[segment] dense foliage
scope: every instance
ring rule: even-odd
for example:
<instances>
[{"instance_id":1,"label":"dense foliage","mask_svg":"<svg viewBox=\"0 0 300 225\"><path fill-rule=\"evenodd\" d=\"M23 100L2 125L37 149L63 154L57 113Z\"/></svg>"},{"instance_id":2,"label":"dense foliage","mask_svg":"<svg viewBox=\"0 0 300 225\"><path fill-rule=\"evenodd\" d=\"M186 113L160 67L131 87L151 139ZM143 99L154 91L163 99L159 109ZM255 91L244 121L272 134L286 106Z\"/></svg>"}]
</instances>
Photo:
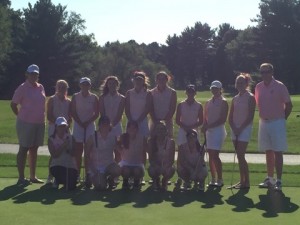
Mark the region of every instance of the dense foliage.
<instances>
[{"instance_id":1,"label":"dense foliage","mask_svg":"<svg viewBox=\"0 0 300 225\"><path fill-rule=\"evenodd\" d=\"M41 69L40 81L44 84L47 96L53 94L55 81L60 78L65 79L70 83L71 93L78 89L77 83L80 76L90 76L93 81L93 88L97 90L102 80L108 75L117 75L122 82L121 89L124 93L131 85L130 78L134 70L144 70L149 76L153 85L155 74L160 70L165 70L173 75L173 84L175 88L182 89L187 83L196 83L199 89L205 89L212 80L219 79L224 83L225 88L231 88L236 74L240 72L250 72L255 78L259 65L263 62L270 62L274 64L276 77L287 85L291 92L295 93L300 91L300 79L298 75L300 71L300 0L261 0L259 5L260 13L253 20L257 22L256 27L249 27L244 30L237 30L229 24L225 23L216 28L212 28L207 23L196 22L194 26L185 28L180 35L169 35L166 41L166 45L161 45L155 42L150 44L139 44L132 40L126 43L108 42L103 46L99 46L93 35L85 33L85 21L76 12L67 12L67 6L55 5L49 0L40 0L21 11L13 11L10 0L0 0L0 98L11 98L13 91L24 79L24 71L29 64L34 63L38 64Z\"/></svg>"}]
</instances>

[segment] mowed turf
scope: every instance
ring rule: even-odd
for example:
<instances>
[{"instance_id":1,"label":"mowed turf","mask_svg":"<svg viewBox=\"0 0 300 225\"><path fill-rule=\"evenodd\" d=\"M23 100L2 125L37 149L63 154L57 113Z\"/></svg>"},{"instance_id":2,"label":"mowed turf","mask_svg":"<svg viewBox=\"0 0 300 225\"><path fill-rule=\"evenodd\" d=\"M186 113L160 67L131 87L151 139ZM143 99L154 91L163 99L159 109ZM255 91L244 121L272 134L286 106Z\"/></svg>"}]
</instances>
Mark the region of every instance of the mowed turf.
<instances>
[{"instance_id":1,"label":"mowed turf","mask_svg":"<svg viewBox=\"0 0 300 225\"><path fill-rule=\"evenodd\" d=\"M133 191L125 191L118 189L111 192L96 192L92 190L78 190L71 192L66 192L63 190L43 189L41 185L34 184L24 188L14 186L16 179L8 179L0 178L0 194L1 224L15 224L30 225L41 224L45 225L49 224L53 225L84 224L122 224L126 225L155 224L170 224L174 225L181 224L228 224L232 225L251 224L262 224L266 225L283 224L297 224L300 218L299 207L300 203L299 192L299 188L291 187L285 187L283 193L270 191L252 186L249 192L245 191L236 191L232 192L224 188L222 189L208 190L203 193L193 191L183 192L177 192L172 190L165 192L154 192L146 185L141 192Z\"/></svg>"}]
</instances>

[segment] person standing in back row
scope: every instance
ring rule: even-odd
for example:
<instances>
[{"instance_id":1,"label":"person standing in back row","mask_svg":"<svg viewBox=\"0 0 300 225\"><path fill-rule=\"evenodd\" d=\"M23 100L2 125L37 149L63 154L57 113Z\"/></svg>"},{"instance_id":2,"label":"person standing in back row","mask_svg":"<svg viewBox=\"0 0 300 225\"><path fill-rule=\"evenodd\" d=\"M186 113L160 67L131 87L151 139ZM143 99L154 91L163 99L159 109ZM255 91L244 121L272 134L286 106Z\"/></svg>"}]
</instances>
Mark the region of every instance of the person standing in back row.
<instances>
[{"instance_id":1,"label":"person standing in back row","mask_svg":"<svg viewBox=\"0 0 300 225\"><path fill-rule=\"evenodd\" d=\"M229 124L231 128L231 137L237 156L239 164L240 176L240 181L228 188L241 189L246 189L250 188L249 174L248 165L245 156L249 140L250 140L255 109L255 99L254 95L250 91L250 86L251 78L249 74L242 73L238 75L235 81L235 87L238 91L237 95L233 97L230 108L229 119Z\"/></svg>"},{"instance_id":2,"label":"person standing in back row","mask_svg":"<svg viewBox=\"0 0 300 225\"><path fill-rule=\"evenodd\" d=\"M74 120L73 135L75 139L75 155L77 164L77 168L80 170L81 167L82 153L85 152L85 143L88 137L94 134L95 128L95 121L99 115L99 101L97 96L90 91L91 87L91 80L87 77L81 77L79 84L80 88L80 92L74 94L71 101L71 114ZM84 159L85 173L86 177L85 182L86 187L91 187L91 180L88 173L89 163L88 157L84 153Z\"/></svg>"},{"instance_id":3,"label":"person standing in back row","mask_svg":"<svg viewBox=\"0 0 300 225\"><path fill-rule=\"evenodd\" d=\"M154 128L156 123L161 123L159 122L164 121L167 127L169 137L173 139L173 116L175 112L176 109L177 97L176 91L170 87L169 87L168 83L170 79L170 77L165 71L161 71L157 73L156 78L156 82L157 86L151 90L150 91L152 95L153 101L153 105L152 109L150 113L151 117L151 121L150 130L152 134L152 132Z\"/></svg>"},{"instance_id":4,"label":"person standing in back row","mask_svg":"<svg viewBox=\"0 0 300 225\"><path fill-rule=\"evenodd\" d=\"M286 121L290 114L293 106L287 89L284 84L273 77L274 73L273 65L269 63L263 63L260 67L260 72L262 81L255 86L255 97L257 104L260 118L259 123L258 140L259 150L266 152L267 177L263 182L259 184L259 187L264 188L273 188L279 191L282 189L282 183L281 179L282 175L283 159L283 152L287 150L286 127ZM278 179L274 180L274 168Z\"/></svg>"},{"instance_id":5,"label":"person standing in back row","mask_svg":"<svg viewBox=\"0 0 300 225\"><path fill-rule=\"evenodd\" d=\"M43 181L37 178L35 173L38 147L43 145L45 126L45 102L46 98L44 88L42 84L38 83L38 80L40 71L38 65L32 64L27 69L25 75L27 80L16 89L11 102L11 108L15 115L17 116L16 127L19 144L19 150L17 156L17 165L19 177L17 185L27 185L31 183L43 183ZM29 154L30 180L27 180L24 173L27 155L27 151Z\"/></svg>"},{"instance_id":6,"label":"person standing in back row","mask_svg":"<svg viewBox=\"0 0 300 225\"><path fill-rule=\"evenodd\" d=\"M204 108L204 120L202 128L202 132L206 135L207 141L207 149L209 156L209 162L210 170L212 178L208 186L213 187L223 187L222 167L222 163L219 156L222 146L227 134L226 132L225 125L228 113L228 105L227 100L223 97L222 92L222 82L216 80L211 83L210 89L213 95L212 98L207 101Z\"/></svg>"}]
</instances>

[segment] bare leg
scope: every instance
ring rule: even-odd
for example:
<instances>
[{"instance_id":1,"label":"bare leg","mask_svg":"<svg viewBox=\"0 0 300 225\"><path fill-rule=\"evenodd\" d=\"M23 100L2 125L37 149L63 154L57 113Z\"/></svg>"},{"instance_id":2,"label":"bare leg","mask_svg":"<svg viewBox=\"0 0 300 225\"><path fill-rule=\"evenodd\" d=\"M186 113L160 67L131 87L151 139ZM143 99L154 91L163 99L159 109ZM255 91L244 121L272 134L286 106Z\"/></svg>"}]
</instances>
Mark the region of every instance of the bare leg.
<instances>
[{"instance_id":1,"label":"bare leg","mask_svg":"<svg viewBox=\"0 0 300 225\"><path fill-rule=\"evenodd\" d=\"M19 146L19 150L17 154L17 167L20 181L21 180L25 178L25 173L24 175L26 160L27 156L28 148Z\"/></svg>"},{"instance_id":2,"label":"bare leg","mask_svg":"<svg viewBox=\"0 0 300 225\"><path fill-rule=\"evenodd\" d=\"M248 142L238 141L237 146L236 153L237 151L237 156L239 164L240 176L240 181L241 185L248 187L250 185L249 178L249 173L248 166L247 162L245 158L245 153L247 148Z\"/></svg>"},{"instance_id":3,"label":"bare leg","mask_svg":"<svg viewBox=\"0 0 300 225\"><path fill-rule=\"evenodd\" d=\"M37 154L38 146L36 146L29 148L29 150L28 159L30 171L30 179L35 179L36 177L36 170Z\"/></svg>"},{"instance_id":4,"label":"bare leg","mask_svg":"<svg viewBox=\"0 0 300 225\"><path fill-rule=\"evenodd\" d=\"M275 156L275 164L277 179L280 179L280 181L282 176L283 162L283 153L281 152L274 152Z\"/></svg>"},{"instance_id":5,"label":"bare leg","mask_svg":"<svg viewBox=\"0 0 300 225\"><path fill-rule=\"evenodd\" d=\"M267 173L268 177L273 177L274 175L275 159L275 155L273 151L271 150L267 150L266 153L266 159L267 169Z\"/></svg>"}]
</instances>

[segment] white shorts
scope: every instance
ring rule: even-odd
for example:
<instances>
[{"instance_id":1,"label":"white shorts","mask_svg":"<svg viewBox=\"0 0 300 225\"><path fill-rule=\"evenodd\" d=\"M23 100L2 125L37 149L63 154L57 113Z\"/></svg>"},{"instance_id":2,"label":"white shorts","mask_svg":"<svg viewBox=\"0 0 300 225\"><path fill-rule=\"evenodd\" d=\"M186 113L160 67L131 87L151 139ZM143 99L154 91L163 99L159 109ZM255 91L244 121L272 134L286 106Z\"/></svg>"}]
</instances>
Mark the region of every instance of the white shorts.
<instances>
[{"instance_id":1,"label":"white shorts","mask_svg":"<svg viewBox=\"0 0 300 225\"><path fill-rule=\"evenodd\" d=\"M206 131L207 149L213 150L217 150L220 151L222 147L222 145L226 137L227 133L224 125L223 125L209 129Z\"/></svg>"},{"instance_id":2,"label":"white shorts","mask_svg":"<svg viewBox=\"0 0 300 225\"><path fill-rule=\"evenodd\" d=\"M252 124L249 124L238 136L238 141L246 142L250 142L249 141L251 137L252 129ZM232 141L235 141L236 140L236 136L231 129L231 137Z\"/></svg>"},{"instance_id":3,"label":"white shorts","mask_svg":"<svg viewBox=\"0 0 300 225\"><path fill-rule=\"evenodd\" d=\"M260 151L273 150L273 151L282 152L287 150L286 126L286 122L285 119L281 119L268 121L260 119L259 121L258 140L258 146Z\"/></svg>"},{"instance_id":4,"label":"white shorts","mask_svg":"<svg viewBox=\"0 0 300 225\"><path fill-rule=\"evenodd\" d=\"M177 141L177 145L179 146L185 143L187 143L186 132L183 128L179 128L178 132ZM198 134L198 139L200 143L199 133L197 130Z\"/></svg>"},{"instance_id":5,"label":"white shorts","mask_svg":"<svg viewBox=\"0 0 300 225\"><path fill-rule=\"evenodd\" d=\"M90 123L86 129L86 131L84 131L84 130L78 123L74 122L73 132L73 136L76 142L80 143L84 143L82 142L87 141L88 137L94 134L95 130L95 125L94 123Z\"/></svg>"}]
</instances>

